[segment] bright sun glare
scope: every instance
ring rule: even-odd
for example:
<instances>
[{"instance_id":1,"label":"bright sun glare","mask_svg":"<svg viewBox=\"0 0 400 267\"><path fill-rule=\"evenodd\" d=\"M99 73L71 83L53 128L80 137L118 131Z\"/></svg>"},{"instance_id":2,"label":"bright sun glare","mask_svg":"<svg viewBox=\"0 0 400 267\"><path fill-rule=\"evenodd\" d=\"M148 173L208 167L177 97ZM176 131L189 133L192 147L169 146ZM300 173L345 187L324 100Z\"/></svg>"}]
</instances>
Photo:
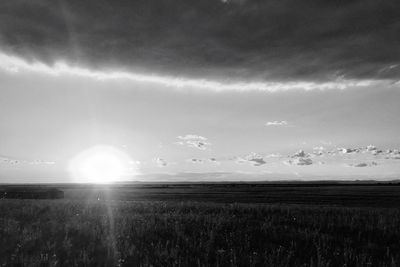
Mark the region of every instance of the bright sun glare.
<instances>
[{"instance_id":1,"label":"bright sun glare","mask_svg":"<svg viewBox=\"0 0 400 267\"><path fill-rule=\"evenodd\" d=\"M70 171L73 177L76 182L103 183L109 183L117 181L125 180L130 176L136 174L136 166L126 153L123 152L114 147L108 146L96 146L79 153L71 162L70 167Z\"/></svg>"}]
</instances>

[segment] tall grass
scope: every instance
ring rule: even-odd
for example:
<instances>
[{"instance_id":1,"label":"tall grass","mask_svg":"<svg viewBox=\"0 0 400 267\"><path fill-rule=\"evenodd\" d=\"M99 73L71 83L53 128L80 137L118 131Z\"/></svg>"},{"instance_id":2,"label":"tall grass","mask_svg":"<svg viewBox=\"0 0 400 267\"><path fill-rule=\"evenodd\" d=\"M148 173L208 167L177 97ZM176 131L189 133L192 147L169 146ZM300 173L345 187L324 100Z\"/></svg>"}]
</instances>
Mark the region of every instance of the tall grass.
<instances>
[{"instance_id":1,"label":"tall grass","mask_svg":"<svg viewBox=\"0 0 400 267\"><path fill-rule=\"evenodd\" d=\"M82 202L67 200L54 201L22 200L0 200L0 263L4 266L289 266L400 266L400 209L376 209L262 205L252 204L221 204L174 202Z\"/></svg>"}]
</instances>

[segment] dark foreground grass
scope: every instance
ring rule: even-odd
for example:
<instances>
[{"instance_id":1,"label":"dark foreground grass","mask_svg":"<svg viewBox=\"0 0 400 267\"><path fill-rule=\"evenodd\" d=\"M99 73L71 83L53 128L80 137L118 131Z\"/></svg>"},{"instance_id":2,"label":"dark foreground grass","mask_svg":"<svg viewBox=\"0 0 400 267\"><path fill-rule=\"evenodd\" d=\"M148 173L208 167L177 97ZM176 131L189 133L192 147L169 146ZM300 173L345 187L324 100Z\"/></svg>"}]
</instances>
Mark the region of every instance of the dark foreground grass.
<instances>
[{"instance_id":1,"label":"dark foreground grass","mask_svg":"<svg viewBox=\"0 0 400 267\"><path fill-rule=\"evenodd\" d=\"M264 205L250 204L225 204L170 202L82 202L66 200L49 201L27 200L0 200L0 263L4 266L290 266L400 266L400 209L376 209Z\"/></svg>"}]
</instances>

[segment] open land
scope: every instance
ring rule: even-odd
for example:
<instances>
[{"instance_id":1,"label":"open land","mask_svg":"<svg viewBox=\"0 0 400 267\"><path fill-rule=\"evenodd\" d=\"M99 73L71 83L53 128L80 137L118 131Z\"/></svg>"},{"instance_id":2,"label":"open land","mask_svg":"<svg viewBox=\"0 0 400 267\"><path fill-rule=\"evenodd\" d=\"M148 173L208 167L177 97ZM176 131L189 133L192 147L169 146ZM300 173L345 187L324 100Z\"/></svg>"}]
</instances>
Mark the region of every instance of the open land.
<instances>
[{"instance_id":1,"label":"open land","mask_svg":"<svg viewBox=\"0 0 400 267\"><path fill-rule=\"evenodd\" d=\"M0 187L0 192L10 190L36 190L56 187L64 192L64 199L46 200L18 199L0 199L0 263L4 266L400 266L400 186L396 183L297 183L210 183L194 184L190 183L88 185L4 185Z\"/></svg>"}]
</instances>

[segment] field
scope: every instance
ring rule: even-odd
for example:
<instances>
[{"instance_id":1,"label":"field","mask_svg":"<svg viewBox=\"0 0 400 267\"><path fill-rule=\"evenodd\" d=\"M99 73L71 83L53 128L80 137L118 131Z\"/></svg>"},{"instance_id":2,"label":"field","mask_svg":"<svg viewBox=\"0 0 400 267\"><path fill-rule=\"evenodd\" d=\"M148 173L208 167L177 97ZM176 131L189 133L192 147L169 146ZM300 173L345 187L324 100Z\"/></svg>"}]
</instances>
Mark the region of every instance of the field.
<instances>
[{"instance_id":1,"label":"field","mask_svg":"<svg viewBox=\"0 0 400 267\"><path fill-rule=\"evenodd\" d=\"M65 192L65 200L36 200L0 199L0 263L4 266L289 266L400 266L400 186L393 184L301 184L153 184L104 186L82 185L56 185ZM26 189L43 186L43 185L20 187ZM2 186L0 190L5 190L10 186Z\"/></svg>"}]
</instances>

